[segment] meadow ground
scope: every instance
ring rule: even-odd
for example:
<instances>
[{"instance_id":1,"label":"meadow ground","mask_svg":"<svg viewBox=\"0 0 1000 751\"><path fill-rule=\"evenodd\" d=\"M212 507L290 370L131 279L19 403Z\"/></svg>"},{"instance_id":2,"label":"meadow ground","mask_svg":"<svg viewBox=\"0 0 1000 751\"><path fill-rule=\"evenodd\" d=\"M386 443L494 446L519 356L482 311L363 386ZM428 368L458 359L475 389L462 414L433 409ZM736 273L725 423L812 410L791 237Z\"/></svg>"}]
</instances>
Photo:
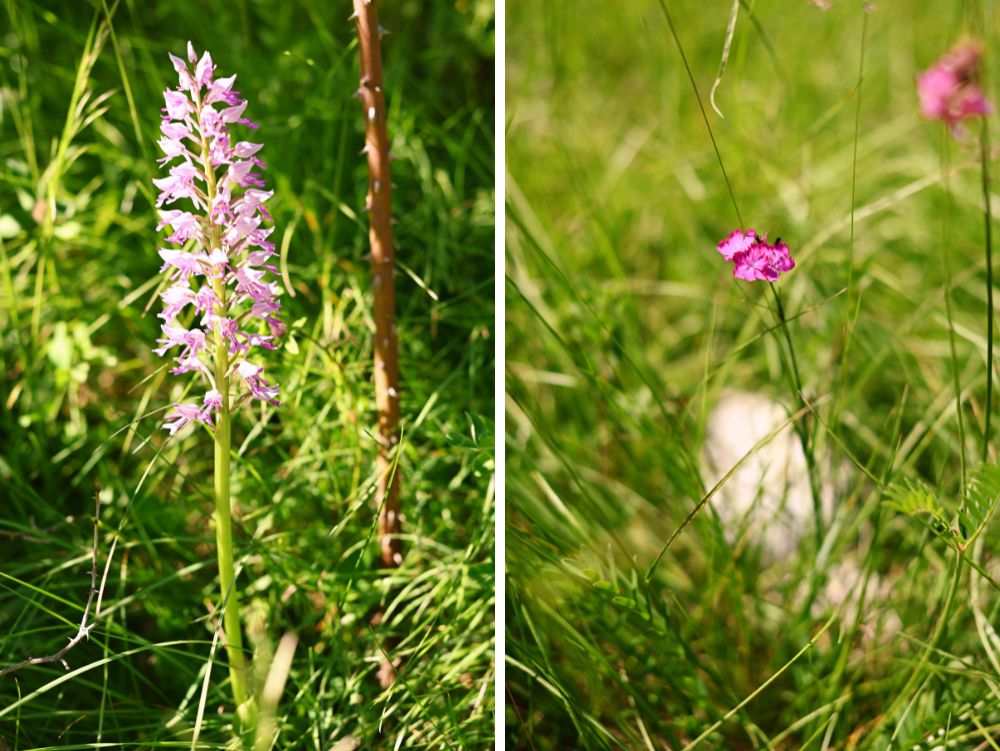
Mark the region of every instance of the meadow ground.
<instances>
[{"instance_id":1,"label":"meadow ground","mask_svg":"<svg viewBox=\"0 0 1000 751\"><path fill-rule=\"evenodd\" d=\"M267 162L288 336L266 366L283 390L280 410L243 410L233 424L236 547L247 637L256 650L258 685L280 636L293 631L300 640L278 710L276 747L344 751L355 748L486 748L493 738L493 205L493 11L491 2L401 2L382 9L388 124L393 143L404 447L401 461L406 559L396 571L382 571L373 532L376 508L371 305L362 111L356 99L358 56L349 3L29 2L11 0L0 13L0 668L59 650L77 632L90 584L94 505L99 502L98 572L114 549L97 626L60 664L35 665L0 677L0 748L189 747L200 723L198 748L224 748L232 738L232 707L214 610L219 597L212 527L212 438L203 430L168 442L162 417L186 386L151 349L160 333L154 175L162 91L178 81L166 53L182 54L187 41L211 51L221 72L236 73ZM386 648L400 661L396 683L384 689L376 676Z\"/></svg>"},{"instance_id":2,"label":"meadow ground","mask_svg":"<svg viewBox=\"0 0 1000 751\"><path fill-rule=\"evenodd\" d=\"M957 138L920 115L915 78L967 32L985 41L983 80L987 97L1000 102L999 18L994 3L878 2L750 2L667 0L676 40L661 3L510 3L507 18L507 592L506 744L516 749L866 749L1000 749L1000 559L998 555L996 432L981 467L987 392L987 268L978 120ZM810 504L805 525L772 545L729 507L704 461L754 404L776 404L809 446L820 507L827 497L831 516L819 525ZM783 329L768 285L734 280L715 244L743 225L787 240L798 266L776 284L788 322ZM711 109L708 96L723 57L731 8L739 9L727 63ZM715 407L736 394L745 400L718 432ZM786 332L795 350L802 400L794 387ZM783 491L783 482L757 487L758 500ZM681 50L705 106L704 119ZM766 450L749 442L749 462ZM986 187L995 214L1000 196Z\"/></svg>"}]
</instances>

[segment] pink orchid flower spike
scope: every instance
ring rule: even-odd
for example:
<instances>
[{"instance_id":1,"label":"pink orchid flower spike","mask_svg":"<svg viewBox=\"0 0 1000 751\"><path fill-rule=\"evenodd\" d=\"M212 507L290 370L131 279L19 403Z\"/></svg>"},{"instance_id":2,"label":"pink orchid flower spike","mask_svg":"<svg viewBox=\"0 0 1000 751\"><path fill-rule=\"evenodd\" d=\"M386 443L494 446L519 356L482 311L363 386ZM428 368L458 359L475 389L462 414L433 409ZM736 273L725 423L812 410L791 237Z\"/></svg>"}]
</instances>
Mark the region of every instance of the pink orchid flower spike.
<instances>
[{"instance_id":1,"label":"pink orchid flower spike","mask_svg":"<svg viewBox=\"0 0 1000 751\"><path fill-rule=\"evenodd\" d=\"M237 127L257 128L244 114L248 102L233 88L236 76L217 78L211 55L206 51L199 57L189 42L186 59L169 55L179 80L175 88L166 90L159 144L165 156L158 161L169 170L167 176L153 180L160 192L156 201L161 219L157 229L167 229L166 243L177 247L158 250L170 284L162 294L162 336L156 354L175 356L174 374L197 372L205 384L201 403L175 404L164 426L173 434L190 424L200 422L212 427L222 405L256 398L278 406L278 387L264 378L264 368L250 359L258 351L274 349L274 341L285 329L279 317L281 289L272 279L278 271L269 260L275 253L275 246L268 238L273 233L272 218L264 204L273 194L266 190L262 175L265 164L257 155L262 145L241 140L231 132ZM216 368L218 347L226 347L228 367L221 377ZM235 393L223 394L224 384L232 382ZM173 207L185 199L190 206Z\"/></svg>"}]
</instances>

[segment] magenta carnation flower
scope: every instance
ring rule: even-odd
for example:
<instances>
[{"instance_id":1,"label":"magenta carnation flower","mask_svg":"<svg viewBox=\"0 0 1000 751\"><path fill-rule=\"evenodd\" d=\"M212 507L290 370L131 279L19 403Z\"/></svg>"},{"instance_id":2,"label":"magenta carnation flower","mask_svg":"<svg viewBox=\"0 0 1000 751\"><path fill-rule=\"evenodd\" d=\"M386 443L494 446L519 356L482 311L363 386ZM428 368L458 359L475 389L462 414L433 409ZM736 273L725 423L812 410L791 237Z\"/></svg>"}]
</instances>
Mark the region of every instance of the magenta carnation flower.
<instances>
[{"instance_id":1,"label":"magenta carnation flower","mask_svg":"<svg viewBox=\"0 0 1000 751\"><path fill-rule=\"evenodd\" d=\"M207 51L199 58L189 42L186 60L169 55L180 81L175 90L166 90L159 144L165 156L157 161L162 165L171 164L167 176L153 181L158 189L157 208L188 200L190 207L160 209L158 229L169 228L165 243L183 247L159 249L170 285L162 294L162 337L155 352L162 357L169 352L175 359L174 374L195 372L203 379L205 389L201 404L175 404L164 426L173 434L195 420L210 426L224 403L234 405L252 397L278 405L278 386L265 380L263 367L250 360L257 350L274 349L274 340L285 331L279 317L281 288L271 279L278 271L269 261L276 249L268 238L273 231L272 220L264 204L274 193L266 190L261 173L265 165L257 156L262 145L235 139L232 126L258 127L244 116L247 103L233 87L236 76L217 78L211 56Z\"/></svg>"},{"instance_id":2,"label":"magenta carnation flower","mask_svg":"<svg viewBox=\"0 0 1000 751\"><path fill-rule=\"evenodd\" d=\"M736 230L731 233L716 246L726 260L734 263L734 277L748 281L762 280L767 281L776 281L782 273L788 272L795 267L788 245L779 239L773 244L767 243L767 235L760 236L752 228L746 231Z\"/></svg>"},{"instance_id":3,"label":"magenta carnation flower","mask_svg":"<svg viewBox=\"0 0 1000 751\"><path fill-rule=\"evenodd\" d=\"M977 83L982 51L982 46L976 41L968 40L958 44L918 78L917 87L923 114L928 118L940 120L949 125L955 135L959 134L961 121L969 118L987 115L992 112L992 107Z\"/></svg>"}]
</instances>

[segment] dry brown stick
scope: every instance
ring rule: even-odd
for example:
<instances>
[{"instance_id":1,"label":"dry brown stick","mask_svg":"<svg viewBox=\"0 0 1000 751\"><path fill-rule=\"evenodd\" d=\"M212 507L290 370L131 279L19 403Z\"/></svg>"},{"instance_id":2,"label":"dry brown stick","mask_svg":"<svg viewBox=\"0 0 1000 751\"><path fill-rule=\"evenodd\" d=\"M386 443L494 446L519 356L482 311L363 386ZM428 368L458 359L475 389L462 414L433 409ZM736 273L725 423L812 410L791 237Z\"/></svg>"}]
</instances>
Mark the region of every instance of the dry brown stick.
<instances>
[{"instance_id":1,"label":"dry brown stick","mask_svg":"<svg viewBox=\"0 0 1000 751\"><path fill-rule=\"evenodd\" d=\"M89 634L96 625L100 617L100 608L104 590L114 548L109 554L99 587L97 581L98 521L99 513L95 517L92 556L91 583L90 590L81 622L76 633L63 648L55 653L41 657L33 657L0 669L0 677L30 666L49 663L58 662L62 664L65 670L70 670L64 658L67 653L85 639L89 639ZM91 606L92 608L96 596L97 602L93 621L89 619Z\"/></svg>"},{"instance_id":2,"label":"dry brown stick","mask_svg":"<svg viewBox=\"0 0 1000 751\"><path fill-rule=\"evenodd\" d=\"M377 442L378 500L381 505L379 531L381 555L385 566L396 567L402 562L402 546L400 538L400 471L395 456L400 444L399 421L399 386L391 206L390 146L386 128L386 110L383 86L380 38L384 31L379 25L374 0L353 0L354 14L359 40L361 75L357 97L361 100L365 119L365 146L369 175L366 209L369 213L369 235L373 269L375 339L374 354L376 407L378 412Z\"/></svg>"}]
</instances>

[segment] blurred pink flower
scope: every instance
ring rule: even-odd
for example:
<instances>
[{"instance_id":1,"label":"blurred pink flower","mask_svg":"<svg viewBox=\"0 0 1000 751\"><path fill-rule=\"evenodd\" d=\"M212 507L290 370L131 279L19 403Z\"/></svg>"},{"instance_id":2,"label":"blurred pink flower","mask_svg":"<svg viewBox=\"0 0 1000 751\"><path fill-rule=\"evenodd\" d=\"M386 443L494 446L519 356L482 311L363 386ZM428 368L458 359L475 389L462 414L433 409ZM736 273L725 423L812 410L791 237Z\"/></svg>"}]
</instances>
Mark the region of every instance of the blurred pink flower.
<instances>
[{"instance_id":1,"label":"blurred pink flower","mask_svg":"<svg viewBox=\"0 0 1000 751\"><path fill-rule=\"evenodd\" d=\"M726 260L734 263L733 277L749 281L776 281L780 275L793 269L795 264L787 244L778 239L774 244L767 243L767 235L761 236L751 229L745 232L738 230L733 232L717 245L718 250Z\"/></svg>"},{"instance_id":2,"label":"blurred pink flower","mask_svg":"<svg viewBox=\"0 0 1000 751\"><path fill-rule=\"evenodd\" d=\"M959 123L963 120L992 113L992 106L984 95L978 82L982 45L975 40L966 40L958 44L918 78L917 87L923 113L926 117L946 122L957 137L961 131Z\"/></svg>"}]
</instances>

